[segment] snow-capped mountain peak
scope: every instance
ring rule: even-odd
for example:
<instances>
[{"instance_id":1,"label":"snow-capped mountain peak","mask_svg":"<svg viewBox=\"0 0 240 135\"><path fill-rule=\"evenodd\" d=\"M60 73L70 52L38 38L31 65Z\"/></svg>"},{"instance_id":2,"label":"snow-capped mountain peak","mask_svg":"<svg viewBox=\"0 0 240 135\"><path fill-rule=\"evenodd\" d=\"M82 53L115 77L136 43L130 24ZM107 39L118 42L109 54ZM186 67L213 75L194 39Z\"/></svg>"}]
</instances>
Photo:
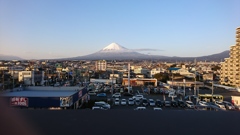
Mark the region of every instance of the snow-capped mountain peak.
<instances>
[{"instance_id":1,"label":"snow-capped mountain peak","mask_svg":"<svg viewBox=\"0 0 240 135\"><path fill-rule=\"evenodd\" d=\"M111 44L102 49L101 52L110 52L108 51L115 52L113 51L121 52L125 52L126 51L127 52L132 51L116 43L111 43Z\"/></svg>"}]
</instances>

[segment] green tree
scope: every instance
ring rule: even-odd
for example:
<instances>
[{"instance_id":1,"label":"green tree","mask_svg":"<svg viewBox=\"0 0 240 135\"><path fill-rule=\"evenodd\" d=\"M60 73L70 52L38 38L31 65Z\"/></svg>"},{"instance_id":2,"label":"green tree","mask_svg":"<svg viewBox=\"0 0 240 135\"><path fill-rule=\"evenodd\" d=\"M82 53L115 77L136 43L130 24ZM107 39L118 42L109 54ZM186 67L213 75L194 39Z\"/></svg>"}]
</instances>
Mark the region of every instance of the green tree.
<instances>
[{"instance_id":1,"label":"green tree","mask_svg":"<svg viewBox=\"0 0 240 135\"><path fill-rule=\"evenodd\" d=\"M169 80L168 74L166 73L158 73L154 75L154 79L155 77L158 81L165 82L166 84L167 80Z\"/></svg>"}]
</instances>

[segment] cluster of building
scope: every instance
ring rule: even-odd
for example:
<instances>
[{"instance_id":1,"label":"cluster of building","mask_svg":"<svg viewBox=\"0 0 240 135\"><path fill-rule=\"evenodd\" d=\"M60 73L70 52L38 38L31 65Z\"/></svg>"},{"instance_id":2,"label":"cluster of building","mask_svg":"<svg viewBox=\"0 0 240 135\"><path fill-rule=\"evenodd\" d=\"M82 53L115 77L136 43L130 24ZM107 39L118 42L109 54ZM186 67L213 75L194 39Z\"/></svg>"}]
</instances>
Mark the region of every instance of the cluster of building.
<instances>
[{"instance_id":1,"label":"cluster of building","mask_svg":"<svg viewBox=\"0 0 240 135\"><path fill-rule=\"evenodd\" d=\"M236 30L236 44L231 46L230 49L230 56L229 58L225 58L224 62L221 63L221 73L220 80L221 84L226 85L228 85L238 87L240 86L240 28L239 26Z\"/></svg>"},{"instance_id":2,"label":"cluster of building","mask_svg":"<svg viewBox=\"0 0 240 135\"><path fill-rule=\"evenodd\" d=\"M209 81L213 80L213 77L216 82L220 76L220 63L214 62L181 62L171 63L156 61L112 61L102 60L90 61L82 60L78 61L70 60L59 61L51 60L42 60L20 61L15 60L11 61L0 61L0 84L2 89L9 89L20 85L35 86L69 86L76 85L82 82L91 82L91 80L99 81L104 80L108 80L108 82L112 82L125 85L128 85L128 68L130 69L130 73L131 85L147 85L151 84L156 86L158 81L163 81L155 76L157 74L163 74L168 76L169 83L174 84L172 81L176 82L179 81L183 82L183 79L187 81L194 81L194 79L200 81Z\"/></svg>"}]
</instances>

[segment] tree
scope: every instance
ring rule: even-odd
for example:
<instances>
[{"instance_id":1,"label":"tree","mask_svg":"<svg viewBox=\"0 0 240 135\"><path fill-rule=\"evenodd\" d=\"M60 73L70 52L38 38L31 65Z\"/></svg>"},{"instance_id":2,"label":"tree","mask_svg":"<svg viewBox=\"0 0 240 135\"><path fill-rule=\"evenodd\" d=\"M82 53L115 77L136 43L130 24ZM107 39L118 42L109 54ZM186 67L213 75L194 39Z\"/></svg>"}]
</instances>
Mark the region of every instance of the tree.
<instances>
[{"instance_id":1,"label":"tree","mask_svg":"<svg viewBox=\"0 0 240 135\"><path fill-rule=\"evenodd\" d=\"M154 79L155 77L158 81L165 82L166 84L167 80L169 80L168 74L166 73L161 73L163 72L159 73L158 73L154 75Z\"/></svg>"},{"instance_id":2,"label":"tree","mask_svg":"<svg viewBox=\"0 0 240 135\"><path fill-rule=\"evenodd\" d=\"M222 68L219 66L212 66L212 70L215 71L220 70Z\"/></svg>"}]
</instances>

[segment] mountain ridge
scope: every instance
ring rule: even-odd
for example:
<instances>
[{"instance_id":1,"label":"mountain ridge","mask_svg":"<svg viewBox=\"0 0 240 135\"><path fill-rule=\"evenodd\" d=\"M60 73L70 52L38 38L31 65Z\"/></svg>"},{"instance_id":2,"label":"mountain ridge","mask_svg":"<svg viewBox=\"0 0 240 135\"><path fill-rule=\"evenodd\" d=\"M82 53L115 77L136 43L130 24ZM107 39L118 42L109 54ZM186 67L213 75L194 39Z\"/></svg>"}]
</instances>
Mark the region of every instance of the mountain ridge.
<instances>
[{"instance_id":1,"label":"mountain ridge","mask_svg":"<svg viewBox=\"0 0 240 135\"><path fill-rule=\"evenodd\" d=\"M172 56L154 55L150 55L139 53L135 51L128 49L116 43L112 43L102 49L94 53L82 56L71 57L67 58L63 58L51 59L52 60L97 60L101 59L110 60L157 60L174 62L179 61L194 61L194 59L197 59L199 61L214 61L219 62L224 60L224 58L228 58L229 56L230 51L228 50L218 53L204 56L194 57L186 57ZM25 60L17 56L7 55L0 54L0 60Z\"/></svg>"}]
</instances>

